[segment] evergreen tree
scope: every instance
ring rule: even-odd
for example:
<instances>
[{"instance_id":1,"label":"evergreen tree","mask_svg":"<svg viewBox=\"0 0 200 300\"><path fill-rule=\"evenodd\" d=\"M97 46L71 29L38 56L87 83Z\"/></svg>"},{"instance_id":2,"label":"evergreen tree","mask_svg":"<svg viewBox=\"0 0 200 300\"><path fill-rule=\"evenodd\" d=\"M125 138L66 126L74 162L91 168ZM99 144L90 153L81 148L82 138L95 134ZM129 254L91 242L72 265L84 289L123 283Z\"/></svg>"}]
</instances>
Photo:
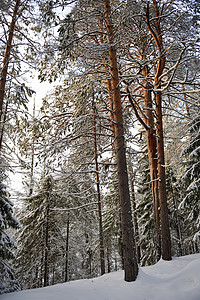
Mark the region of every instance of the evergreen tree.
<instances>
[{"instance_id":1,"label":"evergreen tree","mask_svg":"<svg viewBox=\"0 0 200 300\"><path fill-rule=\"evenodd\" d=\"M169 219L171 231L172 243L172 252L173 256L181 256L185 253L184 250L184 239L186 231L187 226L187 222L184 218L184 215L178 208L182 199L181 195L182 191L182 187L179 178L178 174L178 170L173 170L173 168L168 166L166 174L167 194L169 201Z\"/></svg>"},{"instance_id":2,"label":"evergreen tree","mask_svg":"<svg viewBox=\"0 0 200 300\"><path fill-rule=\"evenodd\" d=\"M5 180L5 170L4 161L1 157L0 162L0 294L14 291L19 290L19 286L18 282L15 277L14 273L10 265L9 261L14 258L14 254L13 250L16 248L16 244L10 236L8 232L9 227L10 228L16 229L20 226L18 221L13 215L13 204L10 200L6 185L4 184Z\"/></svg>"},{"instance_id":3,"label":"evergreen tree","mask_svg":"<svg viewBox=\"0 0 200 300\"><path fill-rule=\"evenodd\" d=\"M140 261L141 265L148 265L156 263L157 259L156 250L156 237L155 220L151 190L151 183L147 157L144 157L140 165L140 171L136 178L137 185L138 187L136 196L138 204L137 208L137 212L139 225L140 239L141 259Z\"/></svg>"},{"instance_id":4,"label":"evergreen tree","mask_svg":"<svg viewBox=\"0 0 200 300\"><path fill-rule=\"evenodd\" d=\"M51 268L53 262L56 266L57 261L54 260L55 255L58 258L61 254L62 248L60 249L55 246L58 240L62 239L62 237L57 222L56 216L52 210L55 206L58 200L58 195L53 190L53 180L51 176L44 176L42 179L37 193L28 197L23 201L26 203L23 214L21 214L21 218L22 228L19 237L19 249L17 254L16 265L20 282L23 288L30 288L49 285L50 280Z\"/></svg>"},{"instance_id":5,"label":"evergreen tree","mask_svg":"<svg viewBox=\"0 0 200 300\"><path fill-rule=\"evenodd\" d=\"M105 242L105 246L106 254L105 259L108 273L109 272L123 268L123 251L122 246L121 225L120 212L119 199L119 195L117 183L116 172L116 166L109 166L110 170L106 177L107 179L106 192L104 196L104 202L103 210L104 208L103 218L104 222L103 223L103 229Z\"/></svg>"},{"instance_id":6,"label":"evergreen tree","mask_svg":"<svg viewBox=\"0 0 200 300\"><path fill-rule=\"evenodd\" d=\"M185 173L183 177L182 176L182 181L186 188L185 196L180 205L180 208L183 209L187 216L189 222L188 233L188 237L190 242L191 248L194 252L199 251L200 226L200 204L199 200L200 196L200 118L198 114L189 124L188 127L189 134L188 132L188 142L184 148L182 152L182 157L185 158L184 165L185 163Z\"/></svg>"}]
</instances>

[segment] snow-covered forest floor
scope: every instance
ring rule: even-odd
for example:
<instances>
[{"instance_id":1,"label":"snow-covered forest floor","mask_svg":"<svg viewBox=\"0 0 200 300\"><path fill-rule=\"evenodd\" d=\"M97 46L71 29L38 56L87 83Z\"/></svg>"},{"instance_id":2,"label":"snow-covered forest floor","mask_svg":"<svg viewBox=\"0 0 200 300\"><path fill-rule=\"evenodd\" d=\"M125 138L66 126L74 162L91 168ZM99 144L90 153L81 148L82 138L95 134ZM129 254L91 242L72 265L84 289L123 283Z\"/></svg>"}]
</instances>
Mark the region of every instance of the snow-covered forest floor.
<instances>
[{"instance_id":1,"label":"snow-covered forest floor","mask_svg":"<svg viewBox=\"0 0 200 300\"><path fill-rule=\"evenodd\" d=\"M166 261L160 260L156 265L140 268L139 275L136 282L127 283L123 279L123 271L114 272L94 279L88 279L75 281L39 289L29 290L1 295L0 300L125 300L200 300L200 254L196 254L175 258L171 261Z\"/></svg>"}]
</instances>

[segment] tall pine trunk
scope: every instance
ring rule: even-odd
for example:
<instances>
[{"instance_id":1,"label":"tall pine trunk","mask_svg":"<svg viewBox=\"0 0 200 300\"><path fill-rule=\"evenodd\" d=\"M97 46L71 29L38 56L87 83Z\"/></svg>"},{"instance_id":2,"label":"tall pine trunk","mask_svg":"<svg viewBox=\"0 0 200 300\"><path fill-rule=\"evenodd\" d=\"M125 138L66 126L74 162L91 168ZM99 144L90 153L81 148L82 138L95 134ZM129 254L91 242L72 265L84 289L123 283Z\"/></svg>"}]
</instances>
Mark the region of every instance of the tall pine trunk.
<instances>
[{"instance_id":1,"label":"tall pine trunk","mask_svg":"<svg viewBox=\"0 0 200 300\"><path fill-rule=\"evenodd\" d=\"M171 260L171 241L169 225L168 212L167 204L166 185L165 165L164 148L163 126L162 119L162 99L161 92L157 92L156 97L156 103L157 125L157 130L156 128L157 136L157 140L158 162L158 174L159 178L158 185L159 189L160 211L161 230L162 244L162 258L165 260Z\"/></svg>"},{"instance_id":2,"label":"tall pine trunk","mask_svg":"<svg viewBox=\"0 0 200 300\"><path fill-rule=\"evenodd\" d=\"M144 79L143 88L145 111L147 117L145 121L147 126L146 128L147 140L148 157L150 173L152 192L154 211L155 224L156 232L156 246L157 260L159 260L161 256L161 241L160 224L159 201L158 179L157 162L157 154L156 133L154 119L153 107L152 98L152 89L150 85L147 80ZM145 78L149 77L148 76L148 67L144 65L142 72ZM141 59L144 60L144 56L141 56Z\"/></svg>"},{"instance_id":3,"label":"tall pine trunk","mask_svg":"<svg viewBox=\"0 0 200 300\"><path fill-rule=\"evenodd\" d=\"M16 0L12 18L9 29L8 36L5 53L3 62L3 66L1 71L0 90L0 124L2 120L4 99L5 92L5 88L8 70L9 60L10 60L10 56L12 45L13 38L15 27L18 11L20 4L20 0ZM0 149L1 151L2 143L2 139L1 137L0 144Z\"/></svg>"},{"instance_id":4,"label":"tall pine trunk","mask_svg":"<svg viewBox=\"0 0 200 300\"><path fill-rule=\"evenodd\" d=\"M119 85L119 81L117 65L116 50L113 44L113 31L111 18L111 14L110 1L106 0L104 3L106 25L109 47L109 53L110 69L111 77L112 93L114 116L115 142L115 149L117 162L118 180L120 201L121 215L122 238L123 248L124 261L125 281L132 281L136 280L138 274L138 270L136 250L131 210L130 193L129 195L128 177L126 157L125 149L124 134L122 113L121 98Z\"/></svg>"},{"instance_id":5,"label":"tall pine trunk","mask_svg":"<svg viewBox=\"0 0 200 300\"><path fill-rule=\"evenodd\" d=\"M158 5L156 0L153 0L154 9L155 15L154 24L155 28L153 29L150 23L149 10L149 4L147 5L146 14L146 19L148 28L155 42L158 52L157 64L155 67L155 76L154 81L155 95L156 105L157 125L156 129L157 143L157 160L158 177L159 179L158 184L159 194L160 212L161 234L161 252L163 260L171 260L171 241L169 225L168 212L167 206L166 183L165 167L164 146L163 127L162 106L162 102L161 81L160 79L162 74L165 67L166 60L165 53L163 45L162 35L160 23L161 21L161 17Z\"/></svg>"}]
</instances>

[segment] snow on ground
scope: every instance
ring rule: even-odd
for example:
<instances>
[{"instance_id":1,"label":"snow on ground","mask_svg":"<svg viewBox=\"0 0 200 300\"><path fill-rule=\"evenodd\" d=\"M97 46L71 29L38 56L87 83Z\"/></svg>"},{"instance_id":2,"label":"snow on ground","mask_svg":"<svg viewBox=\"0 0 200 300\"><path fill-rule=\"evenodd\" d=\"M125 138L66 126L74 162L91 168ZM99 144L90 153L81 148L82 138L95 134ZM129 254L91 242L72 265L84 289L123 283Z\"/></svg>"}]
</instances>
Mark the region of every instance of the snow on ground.
<instances>
[{"instance_id":1,"label":"snow on ground","mask_svg":"<svg viewBox=\"0 0 200 300\"><path fill-rule=\"evenodd\" d=\"M44 288L36 289L1 295L0 300L200 300L200 254L191 255L175 258L171 261L166 261L160 260L156 265L140 268L138 277L136 281L128 283L123 280L123 272L121 271L110 273L97 278L92 279L80 280L66 283Z\"/></svg>"}]
</instances>

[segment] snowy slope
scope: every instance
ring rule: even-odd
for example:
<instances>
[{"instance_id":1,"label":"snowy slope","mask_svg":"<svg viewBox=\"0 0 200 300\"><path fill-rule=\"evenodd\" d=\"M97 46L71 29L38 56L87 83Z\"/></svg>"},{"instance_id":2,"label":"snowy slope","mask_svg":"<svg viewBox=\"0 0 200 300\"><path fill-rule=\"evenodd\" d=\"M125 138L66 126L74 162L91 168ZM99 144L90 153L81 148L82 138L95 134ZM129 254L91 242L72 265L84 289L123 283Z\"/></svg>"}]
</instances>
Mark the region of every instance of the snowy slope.
<instances>
[{"instance_id":1,"label":"snowy slope","mask_svg":"<svg viewBox=\"0 0 200 300\"><path fill-rule=\"evenodd\" d=\"M122 271L110 273L95 279L89 279L70 282L40 289L28 290L15 293L5 294L0 296L0 300L200 300L200 254L193 255L176 258L169 262L161 260L155 265L147 267L140 268L139 275L136 282L126 283L123 279L123 273Z\"/></svg>"}]
</instances>

